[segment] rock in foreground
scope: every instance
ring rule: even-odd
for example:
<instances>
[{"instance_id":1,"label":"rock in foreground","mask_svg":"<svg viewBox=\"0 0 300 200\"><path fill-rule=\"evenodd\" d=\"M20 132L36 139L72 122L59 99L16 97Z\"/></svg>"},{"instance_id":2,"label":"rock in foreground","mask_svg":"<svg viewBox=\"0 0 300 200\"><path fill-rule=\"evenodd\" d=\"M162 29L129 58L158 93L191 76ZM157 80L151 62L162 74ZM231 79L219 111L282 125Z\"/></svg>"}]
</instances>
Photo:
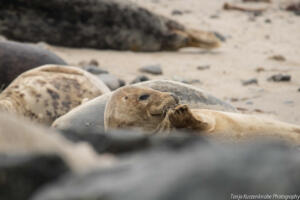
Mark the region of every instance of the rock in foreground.
<instances>
[{"instance_id":1,"label":"rock in foreground","mask_svg":"<svg viewBox=\"0 0 300 200\"><path fill-rule=\"evenodd\" d=\"M122 200L142 199L145 200L180 200L184 199L193 200L204 199L208 200L212 199L230 199L231 195L248 194L256 195L261 194L297 194L299 191L300 183L299 178L300 174L299 170L300 164L299 150L290 148L282 144L266 142L241 144L237 145L230 144L208 143L204 143L199 139L194 139L172 148L162 145L143 152L124 157L123 161L116 166L110 169L100 170L92 172L84 176L69 176L39 191L31 200L51 200L99 199Z\"/></svg>"}]
</instances>

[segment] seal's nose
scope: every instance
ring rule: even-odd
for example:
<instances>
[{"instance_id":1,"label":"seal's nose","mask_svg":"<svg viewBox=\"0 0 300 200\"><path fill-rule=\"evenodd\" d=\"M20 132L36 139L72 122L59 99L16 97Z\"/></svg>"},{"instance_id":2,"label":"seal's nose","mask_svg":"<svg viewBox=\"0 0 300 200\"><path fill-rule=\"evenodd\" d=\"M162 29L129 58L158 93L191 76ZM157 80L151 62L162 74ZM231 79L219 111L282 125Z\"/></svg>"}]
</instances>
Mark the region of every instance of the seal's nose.
<instances>
[{"instance_id":1,"label":"seal's nose","mask_svg":"<svg viewBox=\"0 0 300 200\"><path fill-rule=\"evenodd\" d=\"M177 105L179 103L179 99L175 94L171 93L171 95L174 99Z\"/></svg>"}]
</instances>

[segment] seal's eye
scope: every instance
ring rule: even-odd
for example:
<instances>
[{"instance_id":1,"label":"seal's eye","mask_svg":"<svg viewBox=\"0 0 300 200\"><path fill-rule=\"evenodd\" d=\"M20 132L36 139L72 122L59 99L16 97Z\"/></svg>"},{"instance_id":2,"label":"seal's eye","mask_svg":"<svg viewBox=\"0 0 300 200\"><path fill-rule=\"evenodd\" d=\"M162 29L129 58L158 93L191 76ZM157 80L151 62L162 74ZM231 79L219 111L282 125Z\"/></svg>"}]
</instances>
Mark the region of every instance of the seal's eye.
<instances>
[{"instance_id":1,"label":"seal's eye","mask_svg":"<svg viewBox=\"0 0 300 200\"><path fill-rule=\"evenodd\" d=\"M141 95L139 98L139 100L146 100L151 96L148 94L143 94L145 95Z\"/></svg>"}]
</instances>

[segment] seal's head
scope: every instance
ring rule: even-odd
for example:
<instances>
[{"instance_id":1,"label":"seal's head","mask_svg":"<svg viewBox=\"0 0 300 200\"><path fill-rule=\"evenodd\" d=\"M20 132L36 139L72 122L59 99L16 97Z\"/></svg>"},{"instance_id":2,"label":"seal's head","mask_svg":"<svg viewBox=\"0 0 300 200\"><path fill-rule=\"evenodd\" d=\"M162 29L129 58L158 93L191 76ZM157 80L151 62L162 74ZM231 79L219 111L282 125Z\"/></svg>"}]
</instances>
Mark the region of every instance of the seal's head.
<instances>
[{"instance_id":1,"label":"seal's head","mask_svg":"<svg viewBox=\"0 0 300 200\"><path fill-rule=\"evenodd\" d=\"M178 98L174 95L170 93L161 92L153 89L133 86L126 86L115 91L109 100L107 104L105 109L104 120L106 130L113 129L126 129L139 128L146 132L154 132L160 123L163 121L166 114L169 109L175 107L178 103Z\"/></svg>"}]
</instances>

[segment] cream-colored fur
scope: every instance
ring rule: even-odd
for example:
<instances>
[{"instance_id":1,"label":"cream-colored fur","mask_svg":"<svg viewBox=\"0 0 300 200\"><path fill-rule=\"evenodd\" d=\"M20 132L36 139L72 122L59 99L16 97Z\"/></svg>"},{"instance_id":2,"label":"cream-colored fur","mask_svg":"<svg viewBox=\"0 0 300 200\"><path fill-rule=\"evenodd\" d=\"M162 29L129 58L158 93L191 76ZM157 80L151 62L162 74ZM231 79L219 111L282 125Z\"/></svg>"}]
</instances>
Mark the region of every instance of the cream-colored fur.
<instances>
[{"instance_id":1,"label":"cream-colored fur","mask_svg":"<svg viewBox=\"0 0 300 200\"><path fill-rule=\"evenodd\" d=\"M189 128L200 134L206 134L214 136L220 136L236 140L254 138L259 136L262 137L268 137L282 139L291 142L295 143L300 144L300 126L295 125L275 120L260 116L242 114L203 109L189 109L187 105L179 105L174 109L169 111L166 117L171 123L170 127Z\"/></svg>"},{"instance_id":2,"label":"cream-colored fur","mask_svg":"<svg viewBox=\"0 0 300 200\"><path fill-rule=\"evenodd\" d=\"M258 116L227 112L203 109L189 109L188 105L178 105L175 97L169 93L162 92L151 89L138 87L129 86L117 90L112 96L107 104L105 112L105 126L106 130L113 129L131 129L136 128L140 129L146 133L163 133L170 132L174 129L189 129L198 134L203 134L237 140L261 137L268 137L286 140L293 143L300 144L300 126L286 123ZM142 100L138 99L145 94L149 95L149 98Z\"/></svg>"}]
</instances>

